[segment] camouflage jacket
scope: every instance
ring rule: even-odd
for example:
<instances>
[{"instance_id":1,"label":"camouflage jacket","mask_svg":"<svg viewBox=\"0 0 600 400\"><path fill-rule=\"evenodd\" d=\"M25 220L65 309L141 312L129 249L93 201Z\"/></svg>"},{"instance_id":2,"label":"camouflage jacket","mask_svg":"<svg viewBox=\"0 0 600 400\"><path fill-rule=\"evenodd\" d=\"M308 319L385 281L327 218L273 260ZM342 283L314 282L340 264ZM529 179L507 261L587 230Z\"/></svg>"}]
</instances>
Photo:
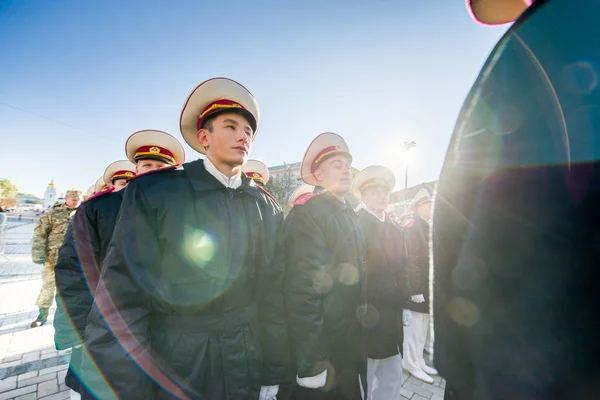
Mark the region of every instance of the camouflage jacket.
<instances>
[{"instance_id":1,"label":"camouflage jacket","mask_svg":"<svg viewBox=\"0 0 600 400\"><path fill-rule=\"evenodd\" d=\"M35 229L32 244L32 258L34 263L43 264L50 268L54 268L58 255L58 251L63 242L67 228L76 209L68 207L64 204L59 203L54 205L51 211L40 218Z\"/></svg>"}]
</instances>

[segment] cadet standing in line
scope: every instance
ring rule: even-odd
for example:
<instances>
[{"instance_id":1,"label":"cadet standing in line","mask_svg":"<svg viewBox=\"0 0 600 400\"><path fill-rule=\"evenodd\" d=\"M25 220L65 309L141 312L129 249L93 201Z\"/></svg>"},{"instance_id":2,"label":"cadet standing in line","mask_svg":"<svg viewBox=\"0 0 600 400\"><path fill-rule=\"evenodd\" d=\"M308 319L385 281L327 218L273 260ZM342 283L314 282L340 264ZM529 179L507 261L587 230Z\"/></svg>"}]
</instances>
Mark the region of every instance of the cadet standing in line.
<instances>
[{"instance_id":1,"label":"cadet standing in line","mask_svg":"<svg viewBox=\"0 0 600 400\"><path fill-rule=\"evenodd\" d=\"M54 269L57 261L58 251L62 243L71 218L81 201L82 195L80 191L72 190L68 190L66 194L64 204L58 203L54 205L51 211L40 218L35 228L32 243L32 256L33 262L43 265L42 271L42 287L36 303L39 309L39 315L31 324L32 328L44 325L47 321L49 310L53 303L56 288L55 284Z\"/></svg>"},{"instance_id":2,"label":"cadet standing in line","mask_svg":"<svg viewBox=\"0 0 600 400\"><path fill-rule=\"evenodd\" d=\"M365 246L355 212L343 197L349 192L352 182L351 162L352 158L347 145L342 137L334 133L324 133L316 137L306 151L302 161L301 172L302 179L308 184L323 188L322 192L309 198L303 205L293 207L288 216L279 246L286 268L284 289L292 349L295 356L296 385L292 390L292 399L360 399L366 376L366 356L364 346L365 333L362 325L366 301L366 289L363 280L366 276L365 255Z\"/></svg>"},{"instance_id":3,"label":"cadet standing in line","mask_svg":"<svg viewBox=\"0 0 600 400\"><path fill-rule=\"evenodd\" d=\"M302 205L311 198L315 196L314 189L315 191L315 186L306 184L302 184L293 192L288 201L288 206L291 208L297 205Z\"/></svg>"},{"instance_id":4,"label":"cadet standing in line","mask_svg":"<svg viewBox=\"0 0 600 400\"><path fill-rule=\"evenodd\" d=\"M135 164L128 160L119 160L110 164L106 169L103 176L104 184L101 190L102 191L112 187L114 192L118 192L126 187L129 179L133 178L135 175Z\"/></svg>"},{"instance_id":5,"label":"cadet standing in line","mask_svg":"<svg viewBox=\"0 0 600 400\"><path fill-rule=\"evenodd\" d=\"M101 191L102 190L107 189L110 187L112 187L112 185L106 185L104 182L104 176L101 176L96 182L94 185L94 187L92 195Z\"/></svg>"},{"instance_id":6,"label":"cadet standing in line","mask_svg":"<svg viewBox=\"0 0 600 400\"><path fill-rule=\"evenodd\" d=\"M242 168L242 172L246 174L246 176L254 180L255 183L260 186L263 187L268 183L270 176L268 168L264 163L258 160L249 160Z\"/></svg>"},{"instance_id":7,"label":"cadet standing in line","mask_svg":"<svg viewBox=\"0 0 600 400\"><path fill-rule=\"evenodd\" d=\"M389 217L385 211L389 204L390 193L396 184L393 172L384 166L370 166L360 171L354 179L351 193L365 205L358 212L358 221L366 241L366 256L368 293L367 344L368 364L367 377L368 399L380 400L399 399L402 382L402 362L403 328L410 325L412 318L409 308L410 292L404 234L401 227Z\"/></svg>"},{"instance_id":8,"label":"cadet standing in line","mask_svg":"<svg viewBox=\"0 0 600 400\"><path fill-rule=\"evenodd\" d=\"M411 295L410 308L413 312L413 321L411 325L404 328L404 351L403 366L411 375L420 380L430 384L434 381L431 375L438 375L437 370L426 365L423 353L427 336L427 332L430 326L429 303L429 288L430 250L429 241L430 223L432 216L432 199L427 189L421 189L411 203L410 209L414 211L414 218L405 225L405 234L408 259L408 268L412 292Z\"/></svg>"},{"instance_id":9,"label":"cadet standing in line","mask_svg":"<svg viewBox=\"0 0 600 400\"><path fill-rule=\"evenodd\" d=\"M90 386L101 388L93 394L99 398L147 399L151 398L234 399L275 399L280 384L289 378L285 317L281 288L283 267L273 262L276 239L283 217L281 209L271 196L243 174L240 168L247 160L259 123L259 109L255 99L243 86L229 79L215 78L202 83L189 96L183 108L180 121L183 137L191 147L207 157L183 165L183 169L160 170L132 181L124 194L120 215L108 253L103 264L101 282L111 283L103 290L98 288L94 307L88 320L86 339L92 358L97 362L111 387L104 390L91 365L84 364L84 377Z\"/></svg>"},{"instance_id":10,"label":"cadet standing in line","mask_svg":"<svg viewBox=\"0 0 600 400\"><path fill-rule=\"evenodd\" d=\"M73 219L73 235L69 243L66 238L61 250L56 269L57 297L61 297L54 321L56 346L58 350L75 346L82 343L87 319L92 305L101 267L113 233L123 195L123 190L104 189L83 203ZM105 176L110 177L107 181L113 181L113 177L133 173L133 177L167 166L175 166L184 162L185 153L183 147L179 141L165 132L153 130L144 130L132 134L126 142L125 151L129 161L117 162L108 167ZM70 368L65 380L68 386L77 392L82 393L79 381L81 358L87 356L74 349L71 358Z\"/></svg>"}]
</instances>

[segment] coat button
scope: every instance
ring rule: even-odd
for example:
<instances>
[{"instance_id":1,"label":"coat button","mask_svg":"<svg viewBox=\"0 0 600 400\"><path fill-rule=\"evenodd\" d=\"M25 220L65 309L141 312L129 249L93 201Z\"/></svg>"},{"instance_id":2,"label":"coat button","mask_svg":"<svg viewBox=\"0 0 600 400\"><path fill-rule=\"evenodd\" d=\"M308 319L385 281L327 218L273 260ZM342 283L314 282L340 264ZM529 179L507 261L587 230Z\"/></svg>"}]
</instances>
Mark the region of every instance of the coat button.
<instances>
[{"instance_id":1,"label":"coat button","mask_svg":"<svg viewBox=\"0 0 600 400\"><path fill-rule=\"evenodd\" d=\"M235 198L234 197L234 192L230 190L228 193L228 197L231 199Z\"/></svg>"}]
</instances>

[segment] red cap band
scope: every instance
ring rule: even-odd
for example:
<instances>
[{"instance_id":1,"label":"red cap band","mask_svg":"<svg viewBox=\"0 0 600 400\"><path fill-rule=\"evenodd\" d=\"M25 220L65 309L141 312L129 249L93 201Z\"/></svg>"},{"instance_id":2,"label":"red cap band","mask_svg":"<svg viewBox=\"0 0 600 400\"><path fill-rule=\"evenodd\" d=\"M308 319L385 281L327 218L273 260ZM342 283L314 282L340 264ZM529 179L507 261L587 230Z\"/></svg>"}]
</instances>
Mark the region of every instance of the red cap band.
<instances>
[{"instance_id":1,"label":"red cap band","mask_svg":"<svg viewBox=\"0 0 600 400\"><path fill-rule=\"evenodd\" d=\"M173 153L167 149L159 146L141 146L136 152L134 156L135 160L146 158L148 157L159 158L164 160L170 164L175 164L176 162L175 158Z\"/></svg>"}]
</instances>

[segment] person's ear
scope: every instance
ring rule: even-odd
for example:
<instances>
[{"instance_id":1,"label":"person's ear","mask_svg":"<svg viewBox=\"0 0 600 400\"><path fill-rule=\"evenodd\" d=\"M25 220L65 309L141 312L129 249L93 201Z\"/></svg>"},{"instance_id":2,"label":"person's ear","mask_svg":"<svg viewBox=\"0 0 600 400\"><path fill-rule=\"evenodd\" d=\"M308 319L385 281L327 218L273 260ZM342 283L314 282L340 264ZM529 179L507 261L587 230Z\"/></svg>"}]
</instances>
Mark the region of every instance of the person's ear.
<instances>
[{"instance_id":1,"label":"person's ear","mask_svg":"<svg viewBox=\"0 0 600 400\"><path fill-rule=\"evenodd\" d=\"M206 148L208 148L210 142L209 137L210 131L204 128L199 130L198 131L196 136L199 143L201 145Z\"/></svg>"}]
</instances>

